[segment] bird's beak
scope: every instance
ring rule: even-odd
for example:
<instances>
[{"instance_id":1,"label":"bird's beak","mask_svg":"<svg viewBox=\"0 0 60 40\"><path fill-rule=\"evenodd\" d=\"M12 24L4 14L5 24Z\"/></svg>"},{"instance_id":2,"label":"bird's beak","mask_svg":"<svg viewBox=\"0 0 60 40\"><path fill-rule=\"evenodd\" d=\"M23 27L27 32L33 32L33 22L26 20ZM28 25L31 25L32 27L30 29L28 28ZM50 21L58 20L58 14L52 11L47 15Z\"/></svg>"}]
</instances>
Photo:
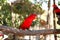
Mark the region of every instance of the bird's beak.
<instances>
[{"instance_id":1,"label":"bird's beak","mask_svg":"<svg viewBox=\"0 0 60 40\"><path fill-rule=\"evenodd\" d=\"M34 17L36 18L32 21L36 21L37 19L37 17Z\"/></svg>"}]
</instances>

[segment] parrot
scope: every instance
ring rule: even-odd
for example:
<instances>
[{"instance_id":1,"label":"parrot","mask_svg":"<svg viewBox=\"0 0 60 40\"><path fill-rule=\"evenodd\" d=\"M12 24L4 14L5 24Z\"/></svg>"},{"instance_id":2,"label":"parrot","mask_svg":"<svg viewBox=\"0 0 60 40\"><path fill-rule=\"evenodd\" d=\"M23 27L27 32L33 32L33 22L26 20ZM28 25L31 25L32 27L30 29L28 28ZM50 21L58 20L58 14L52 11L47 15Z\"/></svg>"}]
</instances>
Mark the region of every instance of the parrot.
<instances>
[{"instance_id":1,"label":"parrot","mask_svg":"<svg viewBox=\"0 0 60 40\"><path fill-rule=\"evenodd\" d=\"M57 24L59 24L60 26L60 10L56 4L53 5L54 11L56 14L58 19Z\"/></svg>"},{"instance_id":2,"label":"parrot","mask_svg":"<svg viewBox=\"0 0 60 40\"><path fill-rule=\"evenodd\" d=\"M30 14L29 16L25 18L21 25L20 24L19 29L25 30L26 29L30 30L29 29L34 19L36 19L37 15L35 14Z\"/></svg>"}]
</instances>

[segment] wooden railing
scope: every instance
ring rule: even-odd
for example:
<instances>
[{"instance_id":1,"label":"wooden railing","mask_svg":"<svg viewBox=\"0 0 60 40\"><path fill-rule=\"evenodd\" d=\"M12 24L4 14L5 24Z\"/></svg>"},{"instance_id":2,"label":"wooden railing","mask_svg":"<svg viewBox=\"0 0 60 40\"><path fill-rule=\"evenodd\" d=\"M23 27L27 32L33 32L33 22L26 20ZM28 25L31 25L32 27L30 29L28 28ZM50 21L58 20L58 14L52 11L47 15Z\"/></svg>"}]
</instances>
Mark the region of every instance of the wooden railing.
<instances>
[{"instance_id":1,"label":"wooden railing","mask_svg":"<svg viewBox=\"0 0 60 40\"><path fill-rule=\"evenodd\" d=\"M18 36L29 35L33 35L31 36L36 35L42 35L55 34L59 34L60 33L60 29L55 29L57 30L52 29L40 30L23 30L19 29L21 30L10 27L4 26L0 26L0 31L4 32L2 33L7 33L7 34L11 33L17 35Z\"/></svg>"}]
</instances>

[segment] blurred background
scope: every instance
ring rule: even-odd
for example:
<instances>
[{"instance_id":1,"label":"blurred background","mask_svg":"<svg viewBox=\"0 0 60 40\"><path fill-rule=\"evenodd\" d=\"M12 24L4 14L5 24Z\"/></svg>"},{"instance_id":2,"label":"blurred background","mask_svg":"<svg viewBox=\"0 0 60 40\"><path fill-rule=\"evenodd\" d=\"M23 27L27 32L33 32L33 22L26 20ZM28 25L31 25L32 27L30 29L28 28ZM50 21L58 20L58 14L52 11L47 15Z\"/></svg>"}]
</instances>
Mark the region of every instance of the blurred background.
<instances>
[{"instance_id":1,"label":"blurred background","mask_svg":"<svg viewBox=\"0 0 60 40\"><path fill-rule=\"evenodd\" d=\"M37 15L36 21L33 21L31 26L30 29L31 30L39 30L50 29L54 29L53 18L53 7L52 6L54 1L52 0L0 0L0 25L2 25L15 28L18 29L20 25L21 25L25 18L29 16L30 14L34 13L38 14ZM23 37L15 36L15 39L14 40L55 40L54 37L54 35L52 34L50 35L45 35L47 36L42 35L32 36L25 36ZM56 29L60 29L60 25L57 24L57 18L55 14L55 18L56 24L55 22L56 26ZM60 1L59 0L55 0L56 6L57 4L59 8L60 6ZM13 38L11 34L6 35L9 36L7 38L11 40L12 40L14 39ZM60 40L60 37L57 37L57 40ZM58 36L60 35L58 34L57 34Z\"/></svg>"}]
</instances>

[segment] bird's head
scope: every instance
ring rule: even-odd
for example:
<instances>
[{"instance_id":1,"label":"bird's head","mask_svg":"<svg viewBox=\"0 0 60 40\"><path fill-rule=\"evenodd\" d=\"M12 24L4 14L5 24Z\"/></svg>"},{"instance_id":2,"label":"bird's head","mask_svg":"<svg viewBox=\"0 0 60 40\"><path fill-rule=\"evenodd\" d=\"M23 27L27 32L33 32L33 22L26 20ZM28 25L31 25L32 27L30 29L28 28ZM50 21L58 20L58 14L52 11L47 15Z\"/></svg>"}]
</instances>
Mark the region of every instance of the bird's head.
<instances>
[{"instance_id":1,"label":"bird's head","mask_svg":"<svg viewBox=\"0 0 60 40\"><path fill-rule=\"evenodd\" d=\"M35 19L32 20L35 21L37 20L37 18L36 16Z\"/></svg>"},{"instance_id":2,"label":"bird's head","mask_svg":"<svg viewBox=\"0 0 60 40\"><path fill-rule=\"evenodd\" d=\"M32 14L33 21L35 21L37 19L37 15L36 14Z\"/></svg>"},{"instance_id":3,"label":"bird's head","mask_svg":"<svg viewBox=\"0 0 60 40\"><path fill-rule=\"evenodd\" d=\"M54 9L58 9L57 5L54 4L53 7Z\"/></svg>"}]
</instances>

